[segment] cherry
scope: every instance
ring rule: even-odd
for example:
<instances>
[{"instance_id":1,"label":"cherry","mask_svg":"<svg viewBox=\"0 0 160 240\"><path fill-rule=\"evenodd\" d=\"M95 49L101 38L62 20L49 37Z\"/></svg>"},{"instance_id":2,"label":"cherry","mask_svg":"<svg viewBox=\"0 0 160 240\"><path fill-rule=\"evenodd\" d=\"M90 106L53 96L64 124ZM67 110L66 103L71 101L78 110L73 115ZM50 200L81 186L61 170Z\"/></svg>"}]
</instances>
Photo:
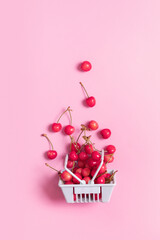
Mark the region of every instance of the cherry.
<instances>
[{"instance_id":1,"label":"cherry","mask_svg":"<svg viewBox=\"0 0 160 240\"><path fill-rule=\"evenodd\" d=\"M108 145L106 148L106 149L109 154L113 154L116 150L115 146L113 145Z\"/></svg>"},{"instance_id":2,"label":"cherry","mask_svg":"<svg viewBox=\"0 0 160 240\"><path fill-rule=\"evenodd\" d=\"M78 156L76 152L75 151L71 151L69 154L69 159L72 161L77 161L78 160Z\"/></svg>"},{"instance_id":3,"label":"cherry","mask_svg":"<svg viewBox=\"0 0 160 240\"><path fill-rule=\"evenodd\" d=\"M104 157L104 161L105 163L109 163L113 162L114 158L113 155L109 154L105 154Z\"/></svg>"},{"instance_id":4,"label":"cherry","mask_svg":"<svg viewBox=\"0 0 160 240\"><path fill-rule=\"evenodd\" d=\"M75 129L73 126L69 125L68 125L64 128L64 132L68 135L70 135L74 133Z\"/></svg>"},{"instance_id":5,"label":"cherry","mask_svg":"<svg viewBox=\"0 0 160 240\"><path fill-rule=\"evenodd\" d=\"M88 97L86 100L86 104L90 107L94 107L96 103L96 101L94 97L92 96Z\"/></svg>"},{"instance_id":6,"label":"cherry","mask_svg":"<svg viewBox=\"0 0 160 240\"><path fill-rule=\"evenodd\" d=\"M62 128L61 122L60 124L59 122L61 118L64 114L66 112L71 108L69 106L60 116L57 122L52 124L52 128L53 132L59 132Z\"/></svg>"},{"instance_id":7,"label":"cherry","mask_svg":"<svg viewBox=\"0 0 160 240\"><path fill-rule=\"evenodd\" d=\"M82 161L84 161L88 159L88 156L86 152L83 152L79 153L79 159Z\"/></svg>"},{"instance_id":8,"label":"cherry","mask_svg":"<svg viewBox=\"0 0 160 240\"><path fill-rule=\"evenodd\" d=\"M47 155L49 159L55 159L57 156L57 152L54 150L53 145L49 138L48 138L47 134L42 134L42 136L43 136L47 139L51 146L52 150L47 151Z\"/></svg>"},{"instance_id":9,"label":"cherry","mask_svg":"<svg viewBox=\"0 0 160 240\"><path fill-rule=\"evenodd\" d=\"M80 168L84 168L85 164L85 162L80 160L78 161L78 165Z\"/></svg>"},{"instance_id":10,"label":"cherry","mask_svg":"<svg viewBox=\"0 0 160 240\"><path fill-rule=\"evenodd\" d=\"M98 173L99 174L105 173L106 169L106 167L105 163L103 163Z\"/></svg>"},{"instance_id":11,"label":"cherry","mask_svg":"<svg viewBox=\"0 0 160 240\"><path fill-rule=\"evenodd\" d=\"M99 193L99 199L103 198L102 197L101 193ZM99 200L98 199L97 193L95 196L95 200Z\"/></svg>"},{"instance_id":12,"label":"cherry","mask_svg":"<svg viewBox=\"0 0 160 240\"><path fill-rule=\"evenodd\" d=\"M90 174L90 169L89 168L86 168L82 169L82 176L84 177L88 177Z\"/></svg>"},{"instance_id":13,"label":"cherry","mask_svg":"<svg viewBox=\"0 0 160 240\"><path fill-rule=\"evenodd\" d=\"M95 106L96 102L95 98L92 96L89 97L89 96L83 84L80 82L81 85L85 92L87 96L86 100L86 104L90 107L91 107Z\"/></svg>"},{"instance_id":14,"label":"cherry","mask_svg":"<svg viewBox=\"0 0 160 240\"><path fill-rule=\"evenodd\" d=\"M92 130L97 130L99 126L97 122L93 120L91 120L88 125L88 129L89 128Z\"/></svg>"},{"instance_id":15,"label":"cherry","mask_svg":"<svg viewBox=\"0 0 160 240\"><path fill-rule=\"evenodd\" d=\"M111 174L110 173L106 173L105 179L106 178L110 178L111 176Z\"/></svg>"},{"instance_id":16,"label":"cherry","mask_svg":"<svg viewBox=\"0 0 160 240\"><path fill-rule=\"evenodd\" d=\"M53 122L52 127L53 132L59 132L62 128L62 127L61 123L54 123Z\"/></svg>"},{"instance_id":17,"label":"cherry","mask_svg":"<svg viewBox=\"0 0 160 240\"><path fill-rule=\"evenodd\" d=\"M73 183L79 184L80 183L77 179L73 177L72 182L73 180ZM76 176L82 180L82 177L80 173L75 173Z\"/></svg>"},{"instance_id":18,"label":"cherry","mask_svg":"<svg viewBox=\"0 0 160 240\"><path fill-rule=\"evenodd\" d=\"M97 166L100 162L96 161L91 158L89 159L88 160L88 165L92 168Z\"/></svg>"},{"instance_id":19,"label":"cherry","mask_svg":"<svg viewBox=\"0 0 160 240\"><path fill-rule=\"evenodd\" d=\"M90 71L92 67L91 63L88 61L84 61L83 63L82 61L81 68L83 71Z\"/></svg>"},{"instance_id":20,"label":"cherry","mask_svg":"<svg viewBox=\"0 0 160 240\"><path fill-rule=\"evenodd\" d=\"M91 178L87 176L88 177L84 177L83 180L85 180L86 184L88 184L91 179Z\"/></svg>"},{"instance_id":21,"label":"cherry","mask_svg":"<svg viewBox=\"0 0 160 240\"><path fill-rule=\"evenodd\" d=\"M78 173L82 175L82 170L84 169L81 168L77 168L79 169L76 169L75 173Z\"/></svg>"},{"instance_id":22,"label":"cherry","mask_svg":"<svg viewBox=\"0 0 160 240\"><path fill-rule=\"evenodd\" d=\"M93 168L91 172L91 176L93 177L97 169L95 168Z\"/></svg>"},{"instance_id":23,"label":"cherry","mask_svg":"<svg viewBox=\"0 0 160 240\"><path fill-rule=\"evenodd\" d=\"M71 111L70 107L68 107L67 110L69 112L70 118L70 125L68 125L64 128L64 132L68 135L70 135L74 133L75 129L72 125L72 117L71 113L72 109Z\"/></svg>"},{"instance_id":24,"label":"cherry","mask_svg":"<svg viewBox=\"0 0 160 240\"><path fill-rule=\"evenodd\" d=\"M96 177L95 182L97 184L105 184L105 178L102 176L101 176L97 178Z\"/></svg>"},{"instance_id":25,"label":"cherry","mask_svg":"<svg viewBox=\"0 0 160 240\"><path fill-rule=\"evenodd\" d=\"M68 161L67 164L67 168L72 168L73 166L73 161Z\"/></svg>"},{"instance_id":26,"label":"cherry","mask_svg":"<svg viewBox=\"0 0 160 240\"><path fill-rule=\"evenodd\" d=\"M47 155L49 159L55 159L57 156L57 152L54 150L49 150L48 152L47 150Z\"/></svg>"},{"instance_id":27,"label":"cherry","mask_svg":"<svg viewBox=\"0 0 160 240\"><path fill-rule=\"evenodd\" d=\"M93 160L98 161L101 159L101 156L99 152L97 151L93 151L91 156Z\"/></svg>"},{"instance_id":28,"label":"cherry","mask_svg":"<svg viewBox=\"0 0 160 240\"><path fill-rule=\"evenodd\" d=\"M86 153L89 154L91 154L93 152L93 148L92 144L86 144L84 148Z\"/></svg>"},{"instance_id":29,"label":"cherry","mask_svg":"<svg viewBox=\"0 0 160 240\"><path fill-rule=\"evenodd\" d=\"M75 173L78 168L79 167L74 167L73 169L73 173Z\"/></svg>"},{"instance_id":30,"label":"cherry","mask_svg":"<svg viewBox=\"0 0 160 240\"><path fill-rule=\"evenodd\" d=\"M72 179L72 175L68 172L66 170L61 173L61 179L65 182L73 180Z\"/></svg>"},{"instance_id":31,"label":"cherry","mask_svg":"<svg viewBox=\"0 0 160 240\"><path fill-rule=\"evenodd\" d=\"M110 129L102 129L104 130L100 130L102 131L100 132L102 136L104 139L108 139L111 135L111 133Z\"/></svg>"},{"instance_id":32,"label":"cherry","mask_svg":"<svg viewBox=\"0 0 160 240\"><path fill-rule=\"evenodd\" d=\"M71 181L67 181L67 182L64 183L68 185L71 184L75 184Z\"/></svg>"},{"instance_id":33,"label":"cherry","mask_svg":"<svg viewBox=\"0 0 160 240\"><path fill-rule=\"evenodd\" d=\"M71 151L79 152L78 151L80 150L81 146L78 142L72 142L71 145Z\"/></svg>"},{"instance_id":34,"label":"cherry","mask_svg":"<svg viewBox=\"0 0 160 240\"><path fill-rule=\"evenodd\" d=\"M73 194L73 200L76 201L76 194Z\"/></svg>"}]
</instances>

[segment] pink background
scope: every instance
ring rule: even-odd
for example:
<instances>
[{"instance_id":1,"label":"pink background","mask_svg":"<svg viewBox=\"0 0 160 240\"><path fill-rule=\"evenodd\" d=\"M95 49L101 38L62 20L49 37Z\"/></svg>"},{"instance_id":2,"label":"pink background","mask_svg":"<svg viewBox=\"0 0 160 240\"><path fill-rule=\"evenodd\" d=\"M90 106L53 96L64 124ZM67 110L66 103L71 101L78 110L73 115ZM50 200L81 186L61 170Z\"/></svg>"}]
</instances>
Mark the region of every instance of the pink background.
<instances>
[{"instance_id":1,"label":"pink background","mask_svg":"<svg viewBox=\"0 0 160 240\"><path fill-rule=\"evenodd\" d=\"M1 201L0 210L2 239L14 239L21 240L36 239L41 240L48 239L106 239L141 240L160 239L159 223L160 219L160 192L159 188L160 148L159 142L160 130L160 96L159 92L160 70L160 2L155 0L114 1L100 0L63 1L57 0L30 0L26 1L18 0L7 0L0 3L1 42L0 46L1 86L1 170L0 177ZM108 127L113 131L110 140L101 140L94 134L94 140L99 148L111 143L116 145L117 149L115 162L110 164L110 168L118 169L117 184L109 204L66 204L60 190L57 186L58 179L56 174L44 166L45 160L44 153L48 148L47 142L39 135L44 132L49 134L60 157L50 163L59 169L63 167L63 156L66 151L66 146L70 139L62 134L55 134L50 131L50 124L55 121L61 112L69 105L73 108L73 122L76 128L82 123L92 119L97 120L101 128ZM82 104L84 96L78 81L83 82L91 95L95 96L97 100L97 106L91 109L85 108ZM82 60L90 60L93 66L92 71L85 73L78 71L77 66ZM69 123L66 115L62 121L63 125Z\"/></svg>"}]
</instances>

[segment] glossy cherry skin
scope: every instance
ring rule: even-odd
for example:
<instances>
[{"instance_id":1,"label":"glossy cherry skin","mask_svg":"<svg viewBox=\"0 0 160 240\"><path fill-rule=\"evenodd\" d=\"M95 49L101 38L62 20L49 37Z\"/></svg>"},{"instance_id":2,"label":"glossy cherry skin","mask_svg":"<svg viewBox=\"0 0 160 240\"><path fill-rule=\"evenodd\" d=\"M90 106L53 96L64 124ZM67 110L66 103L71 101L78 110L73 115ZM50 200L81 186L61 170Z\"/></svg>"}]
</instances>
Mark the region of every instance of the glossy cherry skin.
<instances>
[{"instance_id":1,"label":"glossy cherry skin","mask_svg":"<svg viewBox=\"0 0 160 240\"><path fill-rule=\"evenodd\" d=\"M74 133L75 129L73 126L69 125L68 125L64 128L64 132L68 135L70 135Z\"/></svg>"},{"instance_id":2,"label":"glossy cherry skin","mask_svg":"<svg viewBox=\"0 0 160 240\"><path fill-rule=\"evenodd\" d=\"M97 184L105 184L105 178L102 176L101 176L97 178L96 177L95 182Z\"/></svg>"},{"instance_id":3,"label":"glossy cherry skin","mask_svg":"<svg viewBox=\"0 0 160 240\"><path fill-rule=\"evenodd\" d=\"M81 147L82 146L78 143L75 142L71 144L71 151L73 151L78 152L78 151Z\"/></svg>"},{"instance_id":4,"label":"glossy cherry skin","mask_svg":"<svg viewBox=\"0 0 160 240\"><path fill-rule=\"evenodd\" d=\"M96 161L91 158L89 159L88 160L88 165L92 168L97 166L100 162L98 161Z\"/></svg>"},{"instance_id":5,"label":"glossy cherry skin","mask_svg":"<svg viewBox=\"0 0 160 240\"><path fill-rule=\"evenodd\" d=\"M92 130L97 130L99 126L97 122L93 120L91 120L88 125L88 127Z\"/></svg>"},{"instance_id":6,"label":"glossy cherry skin","mask_svg":"<svg viewBox=\"0 0 160 240\"><path fill-rule=\"evenodd\" d=\"M91 176L93 177L97 169L95 168L93 168L91 172Z\"/></svg>"},{"instance_id":7,"label":"glossy cherry skin","mask_svg":"<svg viewBox=\"0 0 160 240\"><path fill-rule=\"evenodd\" d=\"M107 163L108 162L109 163L113 162L114 158L113 156L109 154L105 154L104 157L104 162Z\"/></svg>"},{"instance_id":8,"label":"glossy cherry skin","mask_svg":"<svg viewBox=\"0 0 160 240\"><path fill-rule=\"evenodd\" d=\"M98 173L99 174L105 173L106 169L106 167L105 163L103 163Z\"/></svg>"},{"instance_id":9,"label":"glossy cherry skin","mask_svg":"<svg viewBox=\"0 0 160 240\"><path fill-rule=\"evenodd\" d=\"M116 150L115 146L113 145L108 145L106 148L106 149L108 153L109 154L113 154Z\"/></svg>"},{"instance_id":10,"label":"glossy cherry skin","mask_svg":"<svg viewBox=\"0 0 160 240\"><path fill-rule=\"evenodd\" d=\"M83 152L79 153L79 159L82 161L84 161L88 159L88 156L86 152Z\"/></svg>"},{"instance_id":11,"label":"glossy cherry skin","mask_svg":"<svg viewBox=\"0 0 160 240\"><path fill-rule=\"evenodd\" d=\"M82 170L84 169L81 168L77 168L79 169L76 169L75 173L78 173L82 175Z\"/></svg>"},{"instance_id":12,"label":"glossy cherry skin","mask_svg":"<svg viewBox=\"0 0 160 240\"><path fill-rule=\"evenodd\" d=\"M98 161L100 161L101 157L100 153L97 151L93 151L91 156L93 160Z\"/></svg>"},{"instance_id":13,"label":"glossy cherry skin","mask_svg":"<svg viewBox=\"0 0 160 240\"><path fill-rule=\"evenodd\" d=\"M54 150L49 150L48 152L47 150L47 155L49 159L55 159L57 156L57 152Z\"/></svg>"},{"instance_id":14,"label":"glossy cherry skin","mask_svg":"<svg viewBox=\"0 0 160 240\"><path fill-rule=\"evenodd\" d=\"M107 177L107 179L111 177L111 174L107 173L105 177L106 179Z\"/></svg>"},{"instance_id":15,"label":"glossy cherry skin","mask_svg":"<svg viewBox=\"0 0 160 240\"><path fill-rule=\"evenodd\" d=\"M85 152L88 154L91 154L93 151L93 146L91 144L87 144L86 146L85 144L84 150L85 148Z\"/></svg>"},{"instance_id":16,"label":"glossy cherry skin","mask_svg":"<svg viewBox=\"0 0 160 240\"><path fill-rule=\"evenodd\" d=\"M84 179L87 185L91 179L90 177L85 177L84 176L83 181Z\"/></svg>"},{"instance_id":17,"label":"glossy cherry skin","mask_svg":"<svg viewBox=\"0 0 160 240\"><path fill-rule=\"evenodd\" d=\"M88 61L84 61L83 63L82 61L81 68L83 71L90 71L92 67L91 63Z\"/></svg>"},{"instance_id":18,"label":"glossy cherry skin","mask_svg":"<svg viewBox=\"0 0 160 240\"><path fill-rule=\"evenodd\" d=\"M78 167L83 168L84 168L85 164L85 161L83 161L79 160L78 163Z\"/></svg>"},{"instance_id":19,"label":"glossy cherry skin","mask_svg":"<svg viewBox=\"0 0 160 240\"><path fill-rule=\"evenodd\" d=\"M94 107L96 103L96 101L94 97L92 95L90 98L89 96L86 100L86 102L87 106L92 107Z\"/></svg>"},{"instance_id":20,"label":"glossy cherry skin","mask_svg":"<svg viewBox=\"0 0 160 240\"><path fill-rule=\"evenodd\" d=\"M69 154L69 159L72 161L77 161L78 159L78 155L75 151L71 151Z\"/></svg>"},{"instance_id":21,"label":"glossy cherry skin","mask_svg":"<svg viewBox=\"0 0 160 240\"><path fill-rule=\"evenodd\" d=\"M73 177L73 181L72 179L73 183L78 184L80 183L77 179ZM75 173L76 176L82 180L82 178L81 174L77 173Z\"/></svg>"},{"instance_id":22,"label":"glossy cherry skin","mask_svg":"<svg viewBox=\"0 0 160 240\"><path fill-rule=\"evenodd\" d=\"M84 177L88 177L90 174L90 169L89 168L86 168L82 169L82 176Z\"/></svg>"},{"instance_id":23,"label":"glossy cherry skin","mask_svg":"<svg viewBox=\"0 0 160 240\"><path fill-rule=\"evenodd\" d=\"M72 168L73 166L73 161L68 161L67 164L67 168Z\"/></svg>"},{"instance_id":24,"label":"glossy cherry skin","mask_svg":"<svg viewBox=\"0 0 160 240\"><path fill-rule=\"evenodd\" d=\"M65 170L61 175L61 179L65 182L71 181L72 179L72 175Z\"/></svg>"},{"instance_id":25,"label":"glossy cherry skin","mask_svg":"<svg viewBox=\"0 0 160 240\"><path fill-rule=\"evenodd\" d=\"M104 139L108 139L111 135L111 133L110 129L102 129L104 130L100 130L102 131L100 132L102 136Z\"/></svg>"},{"instance_id":26,"label":"glossy cherry skin","mask_svg":"<svg viewBox=\"0 0 160 240\"><path fill-rule=\"evenodd\" d=\"M62 128L62 127L61 123L54 123L53 122L52 127L53 132L59 132Z\"/></svg>"}]
</instances>

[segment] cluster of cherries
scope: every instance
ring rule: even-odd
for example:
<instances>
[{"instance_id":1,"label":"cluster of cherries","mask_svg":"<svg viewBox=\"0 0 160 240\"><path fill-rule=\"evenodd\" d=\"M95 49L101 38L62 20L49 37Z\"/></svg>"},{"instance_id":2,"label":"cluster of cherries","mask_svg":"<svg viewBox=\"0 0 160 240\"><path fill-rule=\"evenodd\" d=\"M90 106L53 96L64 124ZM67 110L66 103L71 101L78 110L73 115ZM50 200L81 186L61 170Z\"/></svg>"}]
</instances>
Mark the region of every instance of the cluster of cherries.
<instances>
[{"instance_id":1,"label":"cluster of cherries","mask_svg":"<svg viewBox=\"0 0 160 240\"><path fill-rule=\"evenodd\" d=\"M69 106L60 116L57 122L52 124L52 128L53 132L60 132L62 129L62 125L59 121L64 114L68 112L70 116L70 124L65 126L63 130L66 135L69 135L71 141L70 146L70 150L68 156L68 161L67 166L79 179L84 180L87 184L91 180L100 164L101 160L101 151L95 148L95 144L91 142L91 136L87 136L87 132L97 130L99 127L98 123L94 120L91 120L87 125L81 124L81 130L79 135L76 140L71 135L75 132L75 128L72 125L72 119L71 110ZM101 184L110 183L113 179L114 176L117 171L116 171L111 174L107 172L107 164L113 162L114 158L113 154L115 153L116 149L114 145L109 145L105 147L104 152L105 152L104 157L103 163L99 171L95 180L95 184ZM62 172L52 167L46 162L46 166L47 166L58 172L59 175L64 184L79 184L79 181L74 177L66 170ZM52 143L46 134L42 134L49 142L51 146L51 150L47 151L47 156L49 160L57 158L57 151L54 150ZM89 96L83 84L79 82L86 93L87 96L86 101L87 106L91 107L95 106L96 102L95 98L93 96ZM99 131L103 139L108 139L111 135L110 129L106 128ZM89 62L86 61L82 63L81 68L84 71L89 71L92 67ZM81 136L85 142L81 145L79 142Z\"/></svg>"}]
</instances>

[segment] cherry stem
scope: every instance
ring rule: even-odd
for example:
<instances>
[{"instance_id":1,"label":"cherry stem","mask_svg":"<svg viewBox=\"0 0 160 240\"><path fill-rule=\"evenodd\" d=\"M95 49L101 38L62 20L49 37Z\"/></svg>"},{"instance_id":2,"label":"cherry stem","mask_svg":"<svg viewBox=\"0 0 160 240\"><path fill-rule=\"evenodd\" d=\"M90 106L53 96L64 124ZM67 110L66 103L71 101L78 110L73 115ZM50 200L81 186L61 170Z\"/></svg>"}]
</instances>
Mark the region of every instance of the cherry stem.
<instances>
[{"instance_id":1,"label":"cherry stem","mask_svg":"<svg viewBox=\"0 0 160 240\"><path fill-rule=\"evenodd\" d=\"M42 136L43 136L47 139L51 146L52 150L54 150L53 145L49 138L48 138L47 134L42 134Z\"/></svg>"},{"instance_id":2,"label":"cherry stem","mask_svg":"<svg viewBox=\"0 0 160 240\"><path fill-rule=\"evenodd\" d=\"M108 164L111 159L113 155L114 154L110 154L110 158L109 159L106 163L106 166Z\"/></svg>"},{"instance_id":3,"label":"cherry stem","mask_svg":"<svg viewBox=\"0 0 160 240\"><path fill-rule=\"evenodd\" d=\"M70 107L70 105L60 116L57 121L57 123L58 123L63 115L67 112Z\"/></svg>"},{"instance_id":4,"label":"cherry stem","mask_svg":"<svg viewBox=\"0 0 160 240\"><path fill-rule=\"evenodd\" d=\"M114 171L110 177L110 181L112 181L114 176L116 173L117 172L119 171L117 169L115 172Z\"/></svg>"},{"instance_id":5,"label":"cherry stem","mask_svg":"<svg viewBox=\"0 0 160 240\"><path fill-rule=\"evenodd\" d=\"M61 172L56 169L52 167L47 163L45 163L45 165L53 170L58 172L59 175L60 173Z\"/></svg>"},{"instance_id":6,"label":"cherry stem","mask_svg":"<svg viewBox=\"0 0 160 240\"><path fill-rule=\"evenodd\" d=\"M72 127L72 119L71 110L69 106L68 110L70 117L70 124Z\"/></svg>"},{"instance_id":7,"label":"cherry stem","mask_svg":"<svg viewBox=\"0 0 160 240\"><path fill-rule=\"evenodd\" d=\"M88 98L89 98L89 96L83 84L81 83L83 82L79 82L82 87L84 90Z\"/></svg>"},{"instance_id":8,"label":"cherry stem","mask_svg":"<svg viewBox=\"0 0 160 240\"><path fill-rule=\"evenodd\" d=\"M76 141L76 143L77 143L80 137L84 131L85 130L82 130L79 135Z\"/></svg>"}]
</instances>

